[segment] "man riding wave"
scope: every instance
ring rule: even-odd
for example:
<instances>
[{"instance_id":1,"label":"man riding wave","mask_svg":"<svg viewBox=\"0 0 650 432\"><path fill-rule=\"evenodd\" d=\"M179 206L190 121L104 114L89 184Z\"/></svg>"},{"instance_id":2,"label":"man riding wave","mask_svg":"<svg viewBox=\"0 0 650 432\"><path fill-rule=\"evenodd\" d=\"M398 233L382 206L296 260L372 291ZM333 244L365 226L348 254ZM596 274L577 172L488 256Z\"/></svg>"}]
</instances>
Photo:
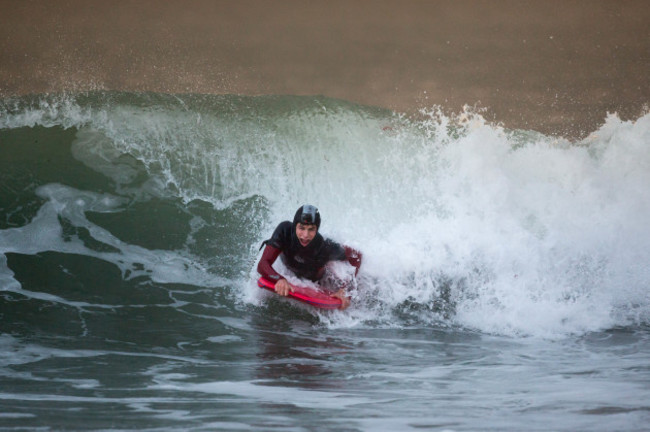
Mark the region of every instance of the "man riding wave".
<instances>
[{"instance_id":1,"label":"man riding wave","mask_svg":"<svg viewBox=\"0 0 650 432\"><path fill-rule=\"evenodd\" d=\"M362 256L360 252L324 237L318 232L320 227L321 219L318 209L312 205L303 205L295 213L293 222L283 221L277 226L270 239L263 242L265 249L257 267L258 272L266 279L276 282L275 292L286 297L293 289L289 282L272 267L279 255L285 266L297 276L306 279L316 282L323 278L327 264L334 261L346 261L354 267L356 276L361 264ZM343 287L330 295L341 299L343 310L349 306L350 301L346 293L348 287Z\"/></svg>"}]
</instances>

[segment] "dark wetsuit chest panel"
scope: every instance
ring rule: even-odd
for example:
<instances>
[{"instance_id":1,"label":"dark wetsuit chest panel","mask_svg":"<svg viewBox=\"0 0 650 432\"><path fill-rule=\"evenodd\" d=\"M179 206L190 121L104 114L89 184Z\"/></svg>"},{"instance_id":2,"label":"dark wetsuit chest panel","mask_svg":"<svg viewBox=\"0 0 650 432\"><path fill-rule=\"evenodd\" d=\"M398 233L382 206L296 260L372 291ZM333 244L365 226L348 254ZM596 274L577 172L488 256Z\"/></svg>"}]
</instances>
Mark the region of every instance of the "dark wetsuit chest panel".
<instances>
[{"instance_id":1,"label":"dark wetsuit chest panel","mask_svg":"<svg viewBox=\"0 0 650 432\"><path fill-rule=\"evenodd\" d=\"M295 233L295 227L290 221L286 221L279 224L275 230L271 238L266 243L282 251L281 257L285 266L300 277L315 280L319 279L322 274L322 270L329 261L346 259L344 248L336 242L323 238L318 232L309 245L304 248L300 243Z\"/></svg>"}]
</instances>

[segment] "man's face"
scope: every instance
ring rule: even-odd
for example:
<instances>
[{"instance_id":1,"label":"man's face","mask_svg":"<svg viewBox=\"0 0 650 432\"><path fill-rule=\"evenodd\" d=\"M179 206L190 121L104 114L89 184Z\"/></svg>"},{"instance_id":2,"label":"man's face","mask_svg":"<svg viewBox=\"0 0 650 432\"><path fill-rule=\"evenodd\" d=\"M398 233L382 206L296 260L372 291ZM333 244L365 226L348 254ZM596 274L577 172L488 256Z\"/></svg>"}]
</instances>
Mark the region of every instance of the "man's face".
<instances>
[{"instance_id":1,"label":"man's face","mask_svg":"<svg viewBox=\"0 0 650 432\"><path fill-rule=\"evenodd\" d=\"M312 241L317 233L318 229L316 225L312 224L308 224L298 223L296 226L296 234L299 241L302 246L305 247Z\"/></svg>"}]
</instances>

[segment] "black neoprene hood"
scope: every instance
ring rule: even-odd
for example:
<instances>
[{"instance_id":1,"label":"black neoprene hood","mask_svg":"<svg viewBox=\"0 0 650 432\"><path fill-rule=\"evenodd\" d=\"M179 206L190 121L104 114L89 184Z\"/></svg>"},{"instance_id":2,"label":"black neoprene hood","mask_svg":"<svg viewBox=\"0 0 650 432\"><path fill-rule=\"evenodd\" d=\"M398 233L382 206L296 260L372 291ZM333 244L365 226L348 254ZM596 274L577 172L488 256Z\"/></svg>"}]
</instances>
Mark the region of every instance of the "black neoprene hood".
<instances>
[{"instance_id":1,"label":"black neoprene hood","mask_svg":"<svg viewBox=\"0 0 650 432\"><path fill-rule=\"evenodd\" d=\"M320 213L316 207L312 205L303 205L296 211L293 222L295 225L299 223L316 225L319 229L321 221Z\"/></svg>"}]
</instances>

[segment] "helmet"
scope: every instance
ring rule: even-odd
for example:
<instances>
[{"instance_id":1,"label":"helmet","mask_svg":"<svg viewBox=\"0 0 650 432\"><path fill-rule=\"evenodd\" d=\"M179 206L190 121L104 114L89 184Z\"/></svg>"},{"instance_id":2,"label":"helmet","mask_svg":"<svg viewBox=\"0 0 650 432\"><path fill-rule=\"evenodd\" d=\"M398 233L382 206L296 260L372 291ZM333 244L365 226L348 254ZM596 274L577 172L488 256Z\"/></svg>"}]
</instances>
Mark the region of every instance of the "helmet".
<instances>
[{"instance_id":1,"label":"helmet","mask_svg":"<svg viewBox=\"0 0 650 432\"><path fill-rule=\"evenodd\" d=\"M315 226L320 227L321 220L319 211L315 206L309 205L303 205L296 211L293 222L295 225L299 223L317 225Z\"/></svg>"}]
</instances>

